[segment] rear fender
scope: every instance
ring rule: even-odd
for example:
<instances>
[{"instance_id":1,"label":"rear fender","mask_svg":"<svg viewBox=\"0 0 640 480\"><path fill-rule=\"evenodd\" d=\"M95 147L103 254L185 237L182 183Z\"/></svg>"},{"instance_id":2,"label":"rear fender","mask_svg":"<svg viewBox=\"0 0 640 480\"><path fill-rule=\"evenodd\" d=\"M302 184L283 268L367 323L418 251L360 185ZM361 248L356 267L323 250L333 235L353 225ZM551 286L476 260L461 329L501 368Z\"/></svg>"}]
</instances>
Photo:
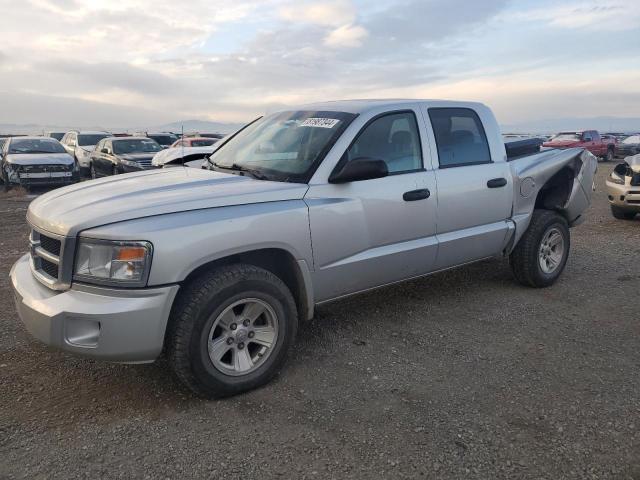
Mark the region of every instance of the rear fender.
<instances>
[{"instance_id":1,"label":"rear fender","mask_svg":"<svg viewBox=\"0 0 640 480\"><path fill-rule=\"evenodd\" d=\"M587 150L579 149L568 149L566 150L550 150L537 155L521 158L510 162L514 179L514 199L512 219L516 226L515 233L506 253L510 253L527 229L534 209L539 208L554 210L563 215L571 226L581 223L583 214L590 204L594 185L593 181L597 166L597 158Z\"/></svg>"}]
</instances>

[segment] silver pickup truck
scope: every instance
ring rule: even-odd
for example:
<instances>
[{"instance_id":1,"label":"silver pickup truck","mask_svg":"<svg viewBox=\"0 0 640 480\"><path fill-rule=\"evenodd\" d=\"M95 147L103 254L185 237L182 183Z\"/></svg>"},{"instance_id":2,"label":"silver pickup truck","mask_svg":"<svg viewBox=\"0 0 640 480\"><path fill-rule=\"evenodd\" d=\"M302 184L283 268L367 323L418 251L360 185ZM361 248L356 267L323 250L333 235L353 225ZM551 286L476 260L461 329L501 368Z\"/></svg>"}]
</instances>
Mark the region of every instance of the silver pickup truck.
<instances>
[{"instance_id":1,"label":"silver pickup truck","mask_svg":"<svg viewBox=\"0 0 640 480\"><path fill-rule=\"evenodd\" d=\"M597 158L582 149L551 150L527 154L523 148L506 148L491 110L479 103L411 100L333 102L309 105L264 116L222 141L202 169L178 168L147 171L92 181L52 191L31 202L28 212L30 252L17 261L10 273L20 317L31 335L50 345L90 357L129 363L154 361L164 351L178 377L196 393L210 397L230 395L263 385L279 370L295 337L299 321L312 318L315 306L342 297L492 257L509 256L515 279L528 286L545 287L553 284L565 267L570 247L569 228L581 221L590 201Z\"/></svg>"}]
</instances>

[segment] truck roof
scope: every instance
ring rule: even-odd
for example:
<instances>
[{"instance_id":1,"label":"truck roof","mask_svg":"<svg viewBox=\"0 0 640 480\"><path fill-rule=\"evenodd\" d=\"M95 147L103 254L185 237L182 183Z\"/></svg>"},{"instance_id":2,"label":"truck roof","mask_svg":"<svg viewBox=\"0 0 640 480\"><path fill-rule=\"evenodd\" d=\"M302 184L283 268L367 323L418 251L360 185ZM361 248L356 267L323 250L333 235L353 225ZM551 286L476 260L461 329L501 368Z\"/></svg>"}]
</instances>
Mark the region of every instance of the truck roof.
<instances>
[{"instance_id":1,"label":"truck roof","mask_svg":"<svg viewBox=\"0 0 640 480\"><path fill-rule=\"evenodd\" d=\"M300 105L282 110L301 110L338 111L359 114L378 107L402 108L405 105L419 103L433 104L442 107L448 107L453 108L458 107L485 106L477 102L457 101L428 99L354 99L346 100L312 103Z\"/></svg>"}]
</instances>

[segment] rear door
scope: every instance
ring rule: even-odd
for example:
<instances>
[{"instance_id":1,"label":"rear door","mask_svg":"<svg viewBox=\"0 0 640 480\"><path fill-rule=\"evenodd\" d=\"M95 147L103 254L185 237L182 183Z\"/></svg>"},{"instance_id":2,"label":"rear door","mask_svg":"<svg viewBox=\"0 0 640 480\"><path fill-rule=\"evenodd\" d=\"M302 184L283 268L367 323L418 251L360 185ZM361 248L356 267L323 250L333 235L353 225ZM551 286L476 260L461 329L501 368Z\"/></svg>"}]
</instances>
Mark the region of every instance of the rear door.
<instances>
[{"instance_id":1,"label":"rear door","mask_svg":"<svg viewBox=\"0 0 640 480\"><path fill-rule=\"evenodd\" d=\"M434 144L432 149L438 153L435 174L438 198L437 219L437 234L439 246L436 264L437 269L446 268L499 254L504 246L512 204L513 187L509 165L504 158L493 158L482 120L476 111L470 108L425 107L423 112L429 120Z\"/></svg>"},{"instance_id":2,"label":"rear door","mask_svg":"<svg viewBox=\"0 0 640 480\"><path fill-rule=\"evenodd\" d=\"M388 177L337 184L325 182L311 185L305 197L309 210L314 260L314 281L316 300L322 301L426 273L432 269L437 251L435 226L436 206L434 173L432 169L423 121L419 121L420 112L417 107L380 114L366 121L353 141L343 154L337 168L352 159L367 157L386 161L389 172Z\"/></svg>"}]
</instances>

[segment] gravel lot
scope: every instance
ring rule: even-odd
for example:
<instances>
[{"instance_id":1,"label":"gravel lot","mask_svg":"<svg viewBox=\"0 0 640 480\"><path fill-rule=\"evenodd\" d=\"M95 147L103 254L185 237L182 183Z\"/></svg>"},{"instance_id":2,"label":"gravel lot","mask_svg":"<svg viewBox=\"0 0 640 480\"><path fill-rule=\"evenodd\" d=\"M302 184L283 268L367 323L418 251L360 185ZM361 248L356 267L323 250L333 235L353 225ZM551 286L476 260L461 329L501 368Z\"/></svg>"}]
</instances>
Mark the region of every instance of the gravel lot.
<instances>
[{"instance_id":1,"label":"gravel lot","mask_svg":"<svg viewBox=\"0 0 640 480\"><path fill-rule=\"evenodd\" d=\"M604 192L604 179L613 165L599 165L598 189L586 223L572 231L572 251L565 273L554 287L537 291L515 284L506 261L489 261L323 306L313 321L302 327L288 366L276 380L260 390L220 402L195 399L175 381L164 363L134 366L100 363L49 350L29 338L16 316L8 280L9 268L27 247L26 199L0 197L0 306L0 478L346 478L590 478L640 479L640 325L639 321L640 253L640 217L629 223L611 217Z\"/></svg>"}]
</instances>

